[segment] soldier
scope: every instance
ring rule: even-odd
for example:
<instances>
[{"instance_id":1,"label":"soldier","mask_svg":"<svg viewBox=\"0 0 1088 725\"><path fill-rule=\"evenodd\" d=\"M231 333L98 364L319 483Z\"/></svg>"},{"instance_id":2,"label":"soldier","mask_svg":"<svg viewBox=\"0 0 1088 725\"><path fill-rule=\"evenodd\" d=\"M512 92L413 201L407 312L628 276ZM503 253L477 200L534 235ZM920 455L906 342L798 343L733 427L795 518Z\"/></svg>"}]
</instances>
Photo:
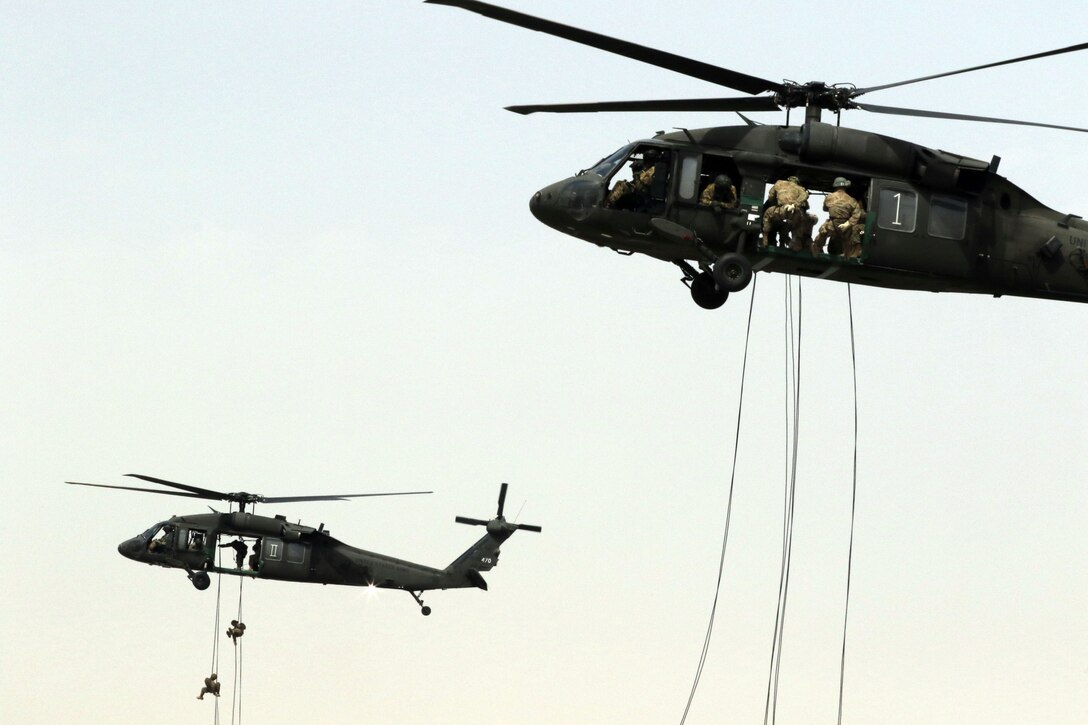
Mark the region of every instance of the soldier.
<instances>
[{"instance_id":1,"label":"soldier","mask_svg":"<svg viewBox=\"0 0 1088 725\"><path fill-rule=\"evenodd\" d=\"M203 700L205 694L213 694L217 699L220 695L220 684L217 680L217 674L213 672L210 676L204 679L204 685L197 699Z\"/></svg>"},{"instance_id":2,"label":"soldier","mask_svg":"<svg viewBox=\"0 0 1088 725\"><path fill-rule=\"evenodd\" d=\"M825 243L830 237L829 252L833 254L841 253L845 259L857 258L861 253L860 237L863 231L863 226L860 221L864 214L861 204L846 191L852 182L843 177L837 177L833 183L833 192L826 197L823 206L830 216L821 226L811 248L813 255L821 254Z\"/></svg>"},{"instance_id":3,"label":"soldier","mask_svg":"<svg viewBox=\"0 0 1088 725\"><path fill-rule=\"evenodd\" d=\"M729 177L724 174L719 174L703 191L700 198L700 205L709 206L716 212L720 212L724 208L737 208L737 196L735 187Z\"/></svg>"},{"instance_id":4,"label":"soldier","mask_svg":"<svg viewBox=\"0 0 1088 725\"><path fill-rule=\"evenodd\" d=\"M644 188L640 186L640 179L645 172L643 162L639 160L633 160L630 166L632 174L632 180L618 180L610 191L605 206L612 208L630 210L636 210L644 205L643 197L648 189L648 180ZM652 178L652 170L648 178Z\"/></svg>"},{"instance_id":5,"label":"soldier","mask_svg":"<svg viewBox=\"0 0 1088 725\"><path fill-rule=\"evenodd\" d=\"M228 543L219 545L218 548L233 548L235 552L236 568L241 569L243 565L248 548L242 539L240 538Z\"/></svg>"},{"instance_id":6,"label":"soldier","mask_svg":"<svg viewBox=\"0 0 1088 725\"><path fill-rule=\"evenodd\" d=\"M227 636L232 639L232 642L237 646L237 639L243 635L247 625L236 620L231 620L231 626L226 631Z\"/></svg>"},{"instance_id":7,"label":"soldier","mask_svg":"<svg viewBox=\"0 0 1088 725\"><path fill-rule=\"evenodd\" d=\"M163 529L159 537L149 543L148 550L152 552L161 552L162 550L169 549L174 530L174 526L166 526Z\"/></svg>"},{"instance_id":8,"label":"soldier","mask_svg":"<svg viewBox=\"0 0 1088 725\"><path fill-rule=\"evenodd\" d=\"M648 149L643 154L642 169L634 174L634 179L635 191L648 196L650 190L650 186L654 176L656 164L661 160L660 152L654 149Z\"/></svg>"},{"instance_id":9,"label":"soldier","mask_svg":"<svg viewBox=\"0 0 1088 725\"><path fill-rule=\"evenodd\" d=\"M773 236L777 236L783 227L788 227L791 234L791 249L802 249L801 244L808 244L811 238L805 234L810 235L812 225L807 212L808 206L808 193L797 176L791 176L784 180L777 180L768 193L767 204L762 223L762 241L760 246L764 248L770 244Z\"/></svg>"},{"instance_id":10,"label":"soldier","mask_svg":"<svg viewBox=\"0 0 1088 725\"><path fill-rule=\"evenodd\" d=\"M257 571L259 563L259 558L261 542L261 539L257 538L252 545L252 553L249 558L249 566L252 571Z\"/></svg>"}]
</instances>

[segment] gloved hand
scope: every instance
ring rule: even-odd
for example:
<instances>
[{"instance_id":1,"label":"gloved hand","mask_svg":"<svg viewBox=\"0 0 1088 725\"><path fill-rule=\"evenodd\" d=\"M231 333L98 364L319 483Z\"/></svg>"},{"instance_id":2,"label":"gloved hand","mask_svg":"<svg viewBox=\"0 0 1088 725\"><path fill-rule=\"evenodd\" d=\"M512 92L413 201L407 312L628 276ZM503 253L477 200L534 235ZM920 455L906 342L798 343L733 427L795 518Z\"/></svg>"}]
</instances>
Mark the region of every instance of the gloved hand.
<instances>
[{"instance_id":1,"label":"gloved hand","mask_svg":"<svg viewBox=\"0 0 1088 725\"><path fill-rule=\"evenodd\" d=\"M786 204L784 207L785 212L790 213L792 213L794 209L794 205L792 204Z\"/></svg>"},{"instance_id":2,"label":"gloved hand","mask_svg":"<svg viewBox=\"0 0 1088 725\"><path fill-rule=\"evenodd\" d=\"M848 221L844 221L838 225L839 228L844 230L850 227L850 222Z\"/></svg>"}]
</instances>

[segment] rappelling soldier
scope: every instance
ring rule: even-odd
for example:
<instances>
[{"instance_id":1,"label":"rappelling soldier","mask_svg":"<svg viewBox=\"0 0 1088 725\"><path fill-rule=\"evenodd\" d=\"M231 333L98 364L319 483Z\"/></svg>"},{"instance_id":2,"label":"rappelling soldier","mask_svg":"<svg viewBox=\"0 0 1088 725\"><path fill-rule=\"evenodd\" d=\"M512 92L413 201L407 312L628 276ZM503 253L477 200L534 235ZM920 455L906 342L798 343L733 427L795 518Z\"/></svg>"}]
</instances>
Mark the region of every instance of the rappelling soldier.
<instances>
[{"instance_id":1,"label":"rappelling soldier","mask_svg":"<svg viewBox=\"0 0 1088 725\"><path fill-rule=\"evenodd\" d=\"M237 645L237 641L239 637L243 636L246 628L245 624L236 620L231 620L231 626L226 631L227 636L232 639L233 644Z\"/></svg>"},{"instance_id":2,"label":"rappelling soldier","mask_svg":"<svg viewBox=\"0 0 1088 725\"><path fill-rule=\"evenodd\" d=\"M220 697L220 684L217 680L217 674L213 672L210 676L204 679L204 685L197 699L203 700L205 694L211 694L216 697Z\"/></svg>"},{"instance_id":3,"label":"rappelling soldier","mask_svg":"<svg viewBox=\"0 0 1088 725\"><path fill-rule=\"evenodd\" d=\"M811 247L813 255L822 254L824 245L829 239L828 252L832 254L840 254L847 259L858 258L861 253L861 236L864 228L861 220L864 215L864 211L860 203L848 193L847 189L852 182L843 177L836 177L833 183L834 190L825 198L824 209L830 216L821 226Z\"/></svg>"},{"instance_id":4,"label":"rappelling soldier","mask_svg":"<svg viewBox=\"0 0 1088 725\"><path fill-rule=\"evenodd\" d=\"M777 181L768 192L766 209L763 216L761 246L765 248L772 243L772 238L776 237L784 227L789 229L791 237L791 248L800 249L809 244L813 221L808 213L808 191L802 186L797 176L791 176L786 179Z\"/></svg>"},{"instance_id":5,"label":"rappelling soldier","mask_svg":"<svg viewBox=\"0 0 1088 725\"><path fill-rule=\"evenodd\" d=\"M703 191L700 198L700 205L709 206L716 212L737 207L737 196L736 189L729 177L724 174L719 174Z\"/></svg>"},{"instance_id":6,"label":"rappelling soldier","mask_svg":"<svg viewBox=\"0 0 1088 725\"><path fill-rule=\"evenodd\" d=\"M243 566L248 548L244 541L241 539L237 539L225 544L220 544L217 548L234 548L236 563L236 568L241 569Z\"/></svg>"}]
</instances>

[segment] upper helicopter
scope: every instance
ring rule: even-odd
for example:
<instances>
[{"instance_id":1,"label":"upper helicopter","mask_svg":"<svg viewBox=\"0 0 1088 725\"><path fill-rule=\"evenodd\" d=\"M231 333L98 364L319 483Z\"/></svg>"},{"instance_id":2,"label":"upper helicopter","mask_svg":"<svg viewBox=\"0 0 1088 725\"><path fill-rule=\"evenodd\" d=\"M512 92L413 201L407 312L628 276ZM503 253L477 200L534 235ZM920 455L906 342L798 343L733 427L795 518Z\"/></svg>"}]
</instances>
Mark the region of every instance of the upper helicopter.
<instances>
[{"instance_id":1,"label":"upper helicopter","mask_svg":"<svg viewBox=\"0 0 1088 725\"><path fill-rule=\"evenodd\" d=\"M427 494L431 491L272 497L243 492L222 492L138 474L126 475L178 490L164 490L78 482L65 483L211 500L224 500L238 505L238 511L174 516L119 544L118 552L127 558L152 565L184 569L196 589L203 590L210 586L210 573L289 581L399 589L409 592L426 616L432 609L424 605L421 595L425 590L474 587L486 590L488 585L481 574L497 565L501 544L517 530L540 532L539 526L507 522L503 513L508 484L501 483L496 516L489 520L455 517L455 522L486 527L486 534L442 570L353 547L332 537L323 524L316 528L288 522L283 515L267 517L244 511L247 505L311 501L328 501L373 496ZM217 559L217 549L231 549L234 566Z\"/></svg>"},{"instance_id":2,"label":"upper helicopter","mask_svg":"<svg viewBox=\"0 0 1088 725\"><path fill-rule=\"evenodd\" d=\"M776 82L474 0L424 0L428 3L459 7L496 20L563 38L749 94L745 97L628 101L512 106L507 109L520 114L653 111L787 112L785 125L760 125L742 115L746 125L680 130L625 145L587 169L534 193L529 210L543 223L566 234L624 254L640 253L678 265L697 305L711 309L720 307L731 293L747 287L755 271L778 272L890 288L1088 301L1088 224L1079 216L1050 209L998 173L999 156L985 162L882 135L822 122L822 113L861 110L875 113L1020 125L1084 132L1088 129L1035 122L876 105L857 100L866 93L1086 49L1087 43L897 82L860 88L850 84ZM793 108L804 108L804 123L790 126L789 115Z\"/></svg>"}]
</instances>

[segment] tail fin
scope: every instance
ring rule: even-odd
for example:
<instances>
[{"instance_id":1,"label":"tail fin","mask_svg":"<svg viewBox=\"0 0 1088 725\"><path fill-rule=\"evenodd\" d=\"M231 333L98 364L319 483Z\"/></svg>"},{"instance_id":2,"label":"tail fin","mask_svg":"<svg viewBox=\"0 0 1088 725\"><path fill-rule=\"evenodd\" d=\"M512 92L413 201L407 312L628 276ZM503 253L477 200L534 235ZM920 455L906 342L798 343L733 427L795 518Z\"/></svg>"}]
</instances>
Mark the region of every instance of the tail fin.
<instances>
[{"instance_id":1,"label":"tail fin","mask_svg":"<svg viewBox=\"0 0 1088 725\"><path fill-rule=\"evenodd\" d=\"M491 570L498 562L501 544L518 530L540 532L542 527L525 524L514 524L507 522L503 516L503 510L508 484L502 483L500 490L498 508L496 517L487 521L457 516L455 520L459 523L486 526L487 533L446 568L447 574L464 576L471 584L481 589L487 590L487 584L479 572Z\"/></svg>"}]
</instances>

